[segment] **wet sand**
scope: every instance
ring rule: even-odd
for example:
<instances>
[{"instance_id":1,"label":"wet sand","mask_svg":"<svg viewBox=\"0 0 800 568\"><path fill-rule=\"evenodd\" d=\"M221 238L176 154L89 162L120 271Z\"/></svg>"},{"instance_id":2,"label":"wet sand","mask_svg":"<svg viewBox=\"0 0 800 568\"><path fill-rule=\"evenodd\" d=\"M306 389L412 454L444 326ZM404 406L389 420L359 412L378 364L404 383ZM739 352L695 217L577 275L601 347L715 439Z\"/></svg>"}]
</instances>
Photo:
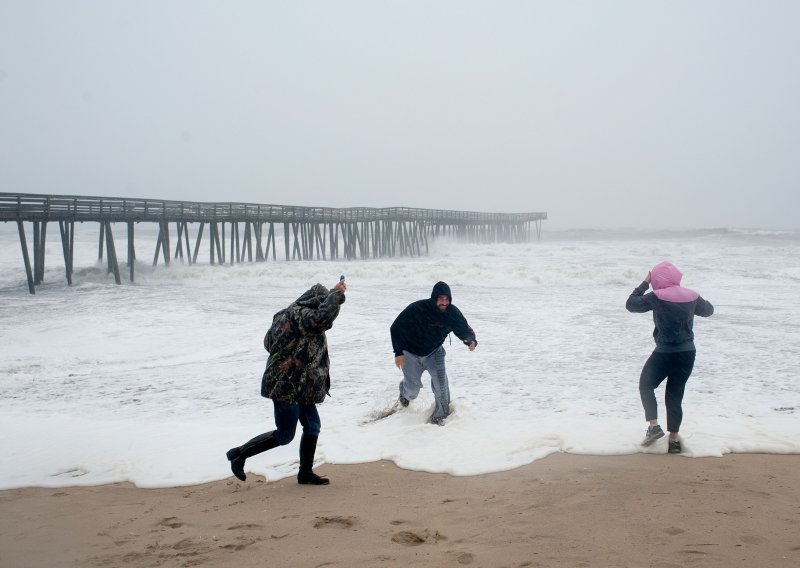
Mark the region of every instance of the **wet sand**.
<instances>
[{"instance_id":1,"label":"wet sand","mask_svg":"<svg viewBox=\"0 0 800 568\"><path fill-rule=\"evenodd\" d=\"M271 482L251 474L245 483L232 478L208 484L164 489L140 489L128 484L88 487L16 489L0 492L0 567L84 567L337 567L474 566L478 567L589 566L671 567L698 566L800 567L800 455L727 455L721 458L690 458L669 455L589 456L557 454L516 470L480 476L462 477L405 471L388 462L352 465L321 465L315 471L332 478L329 487L299 486L293 478Z\"/></svg>"}]
</instances>

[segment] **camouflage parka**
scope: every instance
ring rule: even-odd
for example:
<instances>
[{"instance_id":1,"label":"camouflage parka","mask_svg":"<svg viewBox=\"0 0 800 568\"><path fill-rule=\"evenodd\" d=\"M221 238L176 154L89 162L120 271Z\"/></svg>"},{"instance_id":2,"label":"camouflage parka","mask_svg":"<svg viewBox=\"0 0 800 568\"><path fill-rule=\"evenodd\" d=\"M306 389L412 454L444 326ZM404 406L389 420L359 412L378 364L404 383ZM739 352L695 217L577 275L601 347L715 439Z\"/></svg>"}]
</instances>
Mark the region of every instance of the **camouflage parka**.
<instances>
[{"instance_id":1,"label":"camouflage parka","mask_svg":"<svg viewBox=\"0 0 800 568\"><path fill-rule=\"evenodd\" d=\"M337 290L331 291L317 283L289 306L274 315L273 322L264 339L264 347L269 353L266 369L262 378L261 393L264 397L290 404L317 404L323 402L330 389L329 360L325 331L329 330L339 313L340 306L345 300L345 295Z\"/></svg>"}]
</instances>

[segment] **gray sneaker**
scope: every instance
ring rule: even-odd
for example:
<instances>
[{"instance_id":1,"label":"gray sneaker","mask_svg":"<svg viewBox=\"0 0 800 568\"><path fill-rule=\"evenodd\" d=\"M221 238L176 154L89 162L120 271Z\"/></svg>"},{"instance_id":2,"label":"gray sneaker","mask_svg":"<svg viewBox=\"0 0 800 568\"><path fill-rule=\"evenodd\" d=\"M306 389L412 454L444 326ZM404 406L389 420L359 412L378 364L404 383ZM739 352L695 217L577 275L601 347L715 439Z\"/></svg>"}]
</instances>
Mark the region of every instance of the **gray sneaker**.
<instances>
[{"instance_id":1,"label":"gray sneaker","mask_svg":"<svg viewBox=\"0 0 800 568\"><path fill-rule=\"evenodd\" d=\"M681 443L679 440L669 440L668 451L669 454L679 454L682 452Z\"/></svg>"},{"instance_id":2,"label":"gray sneaker","mask_svg":"<svg viewBox=\"0 0 800 568\"><path fill-rule=\"evenodd\" d=\"M661 438L665 435L660 425L648 426L645 437L641 445L644 447L650 446L652 444L657 440Z\"/></svg>"}]
</instances>

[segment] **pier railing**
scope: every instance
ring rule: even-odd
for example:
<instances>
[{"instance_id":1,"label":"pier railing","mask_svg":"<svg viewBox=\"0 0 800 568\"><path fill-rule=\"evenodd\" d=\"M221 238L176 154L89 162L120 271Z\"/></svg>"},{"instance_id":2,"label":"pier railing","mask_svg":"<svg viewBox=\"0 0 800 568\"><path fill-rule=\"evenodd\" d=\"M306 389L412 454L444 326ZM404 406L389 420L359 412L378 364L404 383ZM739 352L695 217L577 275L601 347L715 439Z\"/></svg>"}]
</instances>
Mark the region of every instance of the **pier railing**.
<instances>
[{"instance_id":1,"label":"pier railing","mask_svg":"<svg viewBox=\"0 0 800 568\"><path fill-rule=\"evenodd\" d=\"M352 208L340 208L273 205L229 202L221 203L122 198L0 193L0 221L63 221L156 222L165 221L214 222L239 222L247 220L265 222L303 221L324 223L333 222L359 222L420 220L445 224L461 222L491 224L519 223L547 219L546 213L493 213L401 207L375 208L358 207Z\"/></svg>"}]
</instances>

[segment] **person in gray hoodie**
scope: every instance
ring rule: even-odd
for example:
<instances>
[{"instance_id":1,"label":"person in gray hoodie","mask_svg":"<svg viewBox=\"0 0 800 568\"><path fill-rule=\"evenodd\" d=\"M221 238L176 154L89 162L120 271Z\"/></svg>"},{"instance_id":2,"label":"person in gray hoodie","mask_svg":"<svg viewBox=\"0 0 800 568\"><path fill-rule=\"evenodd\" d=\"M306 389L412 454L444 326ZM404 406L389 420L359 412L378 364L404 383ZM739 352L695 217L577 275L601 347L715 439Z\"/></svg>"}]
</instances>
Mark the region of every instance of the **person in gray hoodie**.
<instances>
[{"instance_id":1,"label":"person in gray hoodie","mask_svg":"<svg viewBox=\"0 0 800 568\"><path fill-rule=\"evenodd\" d=\"M398 315L390 328L391 338L395 359L395 364L403 373L403 379L399 386L399 403L403 406L408 406L410 401L416 398L422 385L421 376L426 369L431 377L431 385L435 399L435 408L431 422L442 426L449 413L450 397L448 379L445 368L445 350L442 344L451 331L473 352L478 343L474 332L459 309L453 304L450 287L445 283L440 281L434 285L430 298L417 301L410 304Z\"/></svg>"},{"instance_id":2,"label":"person in gray hoodie","mask_svg":"<svg viewBox=\"0 0 800 568\"><path fill-rule=\"evenodd\" d=\"M682 274L671 262L664 261L653 267L644 280L630 295L626 303L627 310L636 313L653 312L655 349L645 364L640 375L639 389L646 419L649 423L642 445L649 446L665 434L658 423L655 389L667 378L665 399L667 414L667 428L670 433L668 448L668 453L679 454L682 450L678 435L683 416L682 403L686 384L692 372L696 354L694 342L693 323L694 316L709 317L714 313L713 305L704 299L696 292L680 286ZM653 291L645 294L652 283Z\"/></svg>"}]
</instances>

